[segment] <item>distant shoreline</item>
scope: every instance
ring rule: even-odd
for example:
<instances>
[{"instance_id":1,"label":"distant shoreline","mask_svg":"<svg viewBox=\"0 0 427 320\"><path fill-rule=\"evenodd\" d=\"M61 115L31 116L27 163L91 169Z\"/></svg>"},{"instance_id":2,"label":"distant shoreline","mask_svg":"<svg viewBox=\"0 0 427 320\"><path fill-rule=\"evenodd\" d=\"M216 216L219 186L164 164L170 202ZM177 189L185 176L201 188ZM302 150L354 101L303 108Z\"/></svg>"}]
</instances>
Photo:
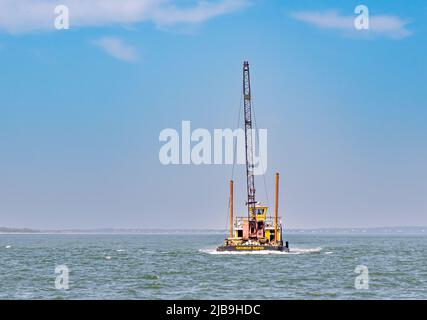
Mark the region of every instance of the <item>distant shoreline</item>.
<instances>
[{"instance_id":1,"label":"distant shoreline","mask_svg":"<svg viewBox=\"0 0 427 320\"><path fill-rule=\"evenodd\" d=\"M55 234L73 235L74 234L92 234L96 235L109 234L125 235L140 234L223 234L229 232L225 229L141 229L132 229L120 228L116 229L112 228L88 229L68 229L48 230L24 228L16 228L0 227L0 234L19 234L23 235L28 234L38 234L42 235ZM383 227L361 228L326 228L304 229L285 229L284 232L290 234L416 234L420 235L427 234L427 227L416 227Z\"/></svg>"}]
</instances>

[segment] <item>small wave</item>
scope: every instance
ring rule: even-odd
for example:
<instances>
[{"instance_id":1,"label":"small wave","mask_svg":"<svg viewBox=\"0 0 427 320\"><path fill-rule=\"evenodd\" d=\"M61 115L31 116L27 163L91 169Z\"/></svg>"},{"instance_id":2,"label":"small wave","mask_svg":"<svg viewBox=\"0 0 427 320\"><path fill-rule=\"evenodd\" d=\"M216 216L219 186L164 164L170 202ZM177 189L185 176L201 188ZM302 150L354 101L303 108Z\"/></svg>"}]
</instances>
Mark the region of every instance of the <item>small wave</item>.
<instances>
[{"instance_id":1,"label":"small wave","mask_svg":"<svg viewBox=\"0 0 427 320\"><path fill-rule=\"evenodd\" d=\"M151 280L159 280L160 278L160 276L155 274L146 274L141 277L142 279Z\"/></svg>"},{"instance_id":2,"label":"small wave","mask_svg":"<svg viewBox=\"0 0 427 320\"><path fill-rule=\"evenodd\" d=\"M144 288L147 289L161 289L162 287L162 285L158 284L147 284L149 285L145 285Z\"/></svg>"},{"instance_id":3,"label":"small wave","mask_svg":"<svg viewBox=\"0 0 427 320\"><path fill-rule=\"evenodd\" d=\"M333 292L307 292L307 295L315 297L336 297L337 295L337 293Z\"/></svg>"},{"instance_id":4,"label":"small wave","mask_svg":"<svg viewBox=\"0 0 427 320\"><path fill-rule=\"evenodd\" d=\"M124 252L126 250L122 249L118 249L115 251L120 252Z\"/></svg>"},{"instance_id":5,"label":"small wave","mask_svg":"<svg viewBox=\"0 0 427 320\"><path fill-rule=\"evenodd\" d=\"M5 248L8 249L12 247L11 245L6 245Z\"/></svg>"},{"instance_id":6,"label":"small wave","mask_svg":"<svg viewBox=\"0 0 427 320\"><path fill-rule=\"evenodd\" d=\"M327 255L334 253L331 251L329 251L324 253Z\"/></svg>"},{"instance_id":7,"label":"small wave","mask_svg":"<svg viewBox=\"0 0 427 320\"><path fill-rule=\"evenodd\" d=\"M111 256L105 256L106 261L107 260L110 260L111 258Z\"/></svg>"}]
</instances>

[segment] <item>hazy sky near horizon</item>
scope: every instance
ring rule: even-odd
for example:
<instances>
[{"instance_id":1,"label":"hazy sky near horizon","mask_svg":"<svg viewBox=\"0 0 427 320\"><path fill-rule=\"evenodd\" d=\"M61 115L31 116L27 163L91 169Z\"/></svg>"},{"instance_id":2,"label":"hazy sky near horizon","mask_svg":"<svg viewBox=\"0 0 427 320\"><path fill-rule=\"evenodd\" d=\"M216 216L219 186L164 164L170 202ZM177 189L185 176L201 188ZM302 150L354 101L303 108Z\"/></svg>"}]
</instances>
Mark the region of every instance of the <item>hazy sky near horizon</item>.
<instances>
[{"instance_id":1,"label":"hazy sky near horizon","mask_svg":"<svg viewBox=\"0 0 427 320\"><path fill-rule=\"evenodd\" d=\"M42 228L224 228L227 222L229 165L162 165L159 160L159 133L166 128L180 129L182 120L189 120L193 129L235 128L241 96L242 61L248 59L251 65L252 89L258 127L268 129L267 198L262 177L256 178L258 200L273 204L274 172L281 172L280 212L287 228L402 226L427 225L427 5L425 1L383 0L355 1L321 0L278 1L256 0L177 1L171 0L94 0L85 5L78 1L66 0L60 2L69 6L71 29L53 30L55 0L15 1L0 0L0 226ZM235 167L235 214L244 214L245 189L244 166ZM369 31L355 31L352 26L355 7L361 3L369 7L371 27Z\"/></svg>"}]
</instances>

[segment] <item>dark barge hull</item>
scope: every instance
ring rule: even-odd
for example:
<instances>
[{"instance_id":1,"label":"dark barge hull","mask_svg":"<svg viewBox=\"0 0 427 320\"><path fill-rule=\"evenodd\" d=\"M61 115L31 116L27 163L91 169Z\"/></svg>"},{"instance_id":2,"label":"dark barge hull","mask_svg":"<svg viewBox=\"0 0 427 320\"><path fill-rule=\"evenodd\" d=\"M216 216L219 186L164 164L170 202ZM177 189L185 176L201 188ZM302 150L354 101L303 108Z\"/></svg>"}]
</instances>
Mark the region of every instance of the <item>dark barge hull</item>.
<instances>
[{"instance_id":1,"label":"dark barge hull","mask_svg":"<svg viewBox=\"0 0 427 320\"><path fill-rule=\"evenodd\" d=\"M236 245L232 246L221 246L217 248L217 251L223 252L227 251L240 252L245 252L264 251L272 251L289 252L289 248L290 247L281 245L277 246L269 245Z\"/></svg>"}]
</instances>

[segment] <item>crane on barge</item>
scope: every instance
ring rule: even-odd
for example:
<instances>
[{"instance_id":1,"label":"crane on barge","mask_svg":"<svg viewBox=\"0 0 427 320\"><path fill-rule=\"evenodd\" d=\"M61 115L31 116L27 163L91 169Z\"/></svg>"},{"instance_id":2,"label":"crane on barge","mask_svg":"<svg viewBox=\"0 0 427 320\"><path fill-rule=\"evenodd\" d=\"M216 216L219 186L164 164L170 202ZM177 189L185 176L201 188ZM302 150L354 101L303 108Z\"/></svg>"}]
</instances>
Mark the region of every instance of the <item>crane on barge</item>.
<instances>
[{"instance_id":1,"label":"crane on barge","mask_svg":"<svg viewBox=\"0 0 427 320\"><path fill-rule=\"evenodd\" d=\"M230 182L230 231L229 237L225 239L224 244L218 247L216 251L257 251L262 250L285 251L289 251L288 241L283 245L282 234L282 226L279 222L278 211L278 200L279 174L276 172L275 201L275 215L274 220L267 216L268 207L260 204L255 200L254 148L254 136L252 114L252 104L249 63L246 60L243 64L243 96L245 143L246 169L247 191L247 217L236 217L233 221L233 195L234 183L232 179Z\"/></svg>"}]
</instances>

